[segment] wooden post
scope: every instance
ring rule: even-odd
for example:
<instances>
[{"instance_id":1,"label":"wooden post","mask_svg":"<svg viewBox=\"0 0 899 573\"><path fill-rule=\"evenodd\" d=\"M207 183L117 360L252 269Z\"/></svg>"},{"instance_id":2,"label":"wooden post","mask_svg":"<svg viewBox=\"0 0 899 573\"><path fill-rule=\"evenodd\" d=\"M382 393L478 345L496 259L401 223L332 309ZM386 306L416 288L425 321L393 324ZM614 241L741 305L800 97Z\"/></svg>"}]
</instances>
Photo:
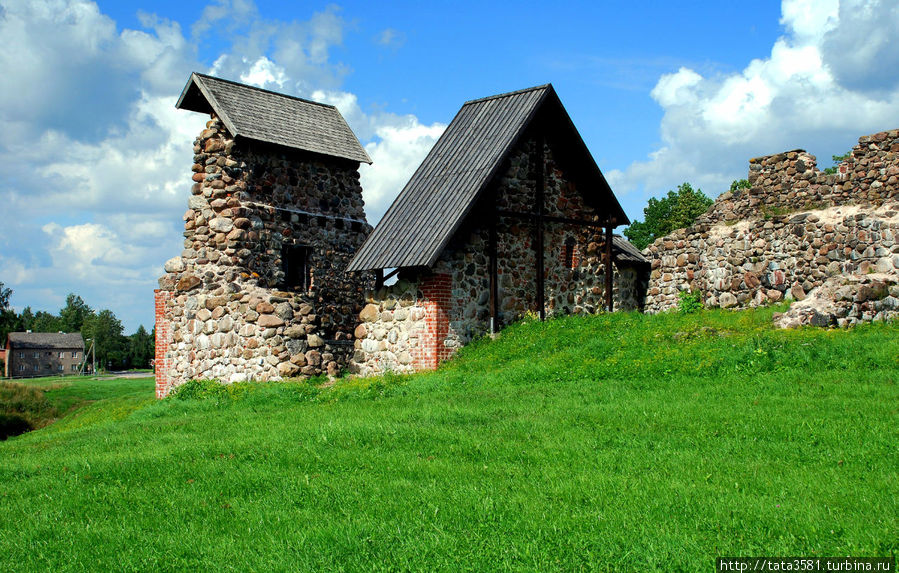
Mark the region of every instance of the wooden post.
<instances>
[{"instance_id":1,"label":"wooden post","mask_svg":"<svg viewBox=\"0 0 899 573\"><path fill-rule=\"evenodd\" d=\"M489 225L489 243L488 247L489 255L489 302L491 322L490 324L491 334L495 334L500 328L498 317L498 283L497 242L497 228L496 197L494 192L491 219Z\"/></svg>"},{"instance_id":2,"label":"wooden post","mask_svg":"<svg viewBox=\"0 0 899 573\"><path fill-rule=\"evenodd\" d=\"M541 320L545 319L544 283L545 279L544 256L544 175L544 143L542 135L536 139L538 148L536 155L535 176L535 194L536 210L535 233L536 277L536 301L537 311Z\"/></svg>"},{"instance_id":3,"label":"wooden post","mask_svg":"<svg viewBox=\"0 0 899 573\"><path fill-rule=\"evenodd\" d=\"M613 312L613 277L612 254L613 231L611 215L610 215L606 229L605 252L605 265L606 269L605 278L605 292L606 304L608 312Z\"/></svg>"}]
</instances>

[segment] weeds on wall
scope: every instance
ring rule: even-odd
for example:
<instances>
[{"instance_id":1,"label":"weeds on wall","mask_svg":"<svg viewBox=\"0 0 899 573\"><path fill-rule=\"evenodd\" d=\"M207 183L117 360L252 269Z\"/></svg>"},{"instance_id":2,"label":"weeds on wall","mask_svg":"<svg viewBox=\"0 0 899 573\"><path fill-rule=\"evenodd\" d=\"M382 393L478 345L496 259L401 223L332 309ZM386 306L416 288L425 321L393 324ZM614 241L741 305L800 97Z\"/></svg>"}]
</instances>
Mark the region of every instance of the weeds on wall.
<instances>
[{"instance_id":1,"label":"weeds on wall","mask_svg":"<svg viewBox=\"0 0 899 573\"><path fill-rule=\"evenodd\" d=\"M695 313L703 309L704 305L702 299L702 295L700 291L685 291L687 290L679 292L678 309L681 314L690 314Z\"/></svg>"}]
</instances>

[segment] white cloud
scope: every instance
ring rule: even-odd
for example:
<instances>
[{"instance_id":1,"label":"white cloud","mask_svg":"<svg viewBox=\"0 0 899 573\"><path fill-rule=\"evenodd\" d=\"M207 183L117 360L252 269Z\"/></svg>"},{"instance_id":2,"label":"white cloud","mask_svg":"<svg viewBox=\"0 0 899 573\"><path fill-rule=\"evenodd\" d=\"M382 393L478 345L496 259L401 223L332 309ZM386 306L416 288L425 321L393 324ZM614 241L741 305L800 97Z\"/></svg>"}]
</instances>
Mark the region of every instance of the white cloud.
<instances>
[{"instance_id":1,"label":"white cloud","mask_svg":"<svg viewBox=\"0 0 899 573\"><path fill-rule=\"evenodd\" d=\"M270 84L282 89L287 80L287 76L283 68L279 66L264 56L254 61L246 73L241 74L240 78L242 82L252 85L263 87Z\"/></svg>"},{"instance_id":2,"label":"white cloud","mask_svg":"<svg viewBox=\"0 0 899 573\"><path fill-rule=\"evenodd\" d=\"M899 77L894 71L899 67L899 5L891 1L784 0L781 22L787 32L773 44L769 57L751 61L740 73L704 77L689 67L661 76L651 94L665 112L660 126L661 146L644 161L637 161L624 170L612 170L606 174L618 194L639 190L656 196L687 180L714 196L727 188L731 180L746 177L749 158L800 147L821 155L822 167L829 165L829 155L844 152L861 135L896 127L899 114Z\"/></svg>"},{"instance_id":3,"label":"white cloud","mask_svg":"<svg viewBox=\"0 0 899 573\"><path fill-rule=\"evenodd\" d=\"M395 49L399 48L404 44L406 39L405 34L393 28L386 28L379 33L375 38L375 42L380 46Z\"/></svg>"},{"instance_id":4,"label":"white cloud","mask_svg":"<svg viewBox=\"0 0 899 573\"><path fill-rule=\"evenodd\" d=\"M355 95L347 92L317 90L310 95L311 99L336 106L361 141L368 141L365 147L372 160L372 165L363 165L359 168L367 219L371 224L376 224L445 129L447 125L436 122L428 126L420 123L414 115L399 115L381 111L366 113L362 110Z\"/></svg>"},{"instance_id":5,"label":"white cloud","mask_svg":"<svg viewBox=\"0 0 899 573\"><path fill-rule=\"evenodd\" d=\"M893 0L842 0L839 6L838 18L841 25L837 27L829 27L823 35L821 46L824 57L838 82L847 88L871 91L875 93L896 89L899 84L899 49L896 42L899 37L899 4Z\"/></svg>"},{"instance_id":6,"label":"white cloud","mask_svg":"<svg viewBox=\"0 0 899 573\"><path fill-rule=\"evenodd\" d=\"M366 145L366 149L373 161L373 165L361 167L360 176L366 207L367 218L372 225L379 220L446 128L446 125L435 123L429 126L420 124L416 119L410 116L407 124L398 126L388 125L378 128L375 133L379 139Z\"/></svg>"},{"instance_id":7,"label":"white cloud","mask_svg":"<svg viewBox=\"0 0 899 573\"><path fill-rule=\"evenodd\" d=\"M194 25L194 32L206 33L209 28L222 27L227 30L231 48L215 60L210 73L227 78L247 82L262 87L299 95L323 88L335 89L349 70L345 65L330 61L331 48L342 44L344 31L347 25L340 14L340 9L333 4L304 21L295 20L290 22L270 21L260 18L253 7L245 2L222 2L212 7L211 16L204 14L209 23L198 28Z\"/></svg>"},{"instance_id":8,"label":"white cloud","mask_svg":"<svg viewBox=\"0 0 899 573\"><path fill-rule=\"evenodd\" d=\"M377 163L361 169L370 221L379 217L446 126L421 124L415 116L390 113L380 109L363 110L354 94L337 89L348 68L329 59L333 47L342 43L346 25L338 8L330 7L304 21L276 22L263 20L249 0L221 0L206 7L186 38L179 24L150 14L138 14L142 29L122 29L88 0L3 0L0 16L0 57L5 84L17 88L0 91L0 161L5 166L0 186L5 222L0 228L0 281L14 289L14 306L57 311L69 291L79 293L94 308L112 308L130 330L152 321L152 292L165 260L182 251L181 218L189 194L193 140L208 117L174 109L174 104L191 71L205 69L197 60L199 46L214 34L228 43L214 59L212 74L337 105Z\"/></svg>"}]
</instances>

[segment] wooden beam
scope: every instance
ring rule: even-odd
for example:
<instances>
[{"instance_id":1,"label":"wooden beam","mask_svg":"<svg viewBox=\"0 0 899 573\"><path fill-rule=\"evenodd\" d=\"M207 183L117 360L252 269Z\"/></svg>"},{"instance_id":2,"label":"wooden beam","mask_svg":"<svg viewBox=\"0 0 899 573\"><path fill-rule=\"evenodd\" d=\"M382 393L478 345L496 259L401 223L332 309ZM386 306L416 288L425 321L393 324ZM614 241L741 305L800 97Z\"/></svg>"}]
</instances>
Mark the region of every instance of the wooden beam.
<instances>
[{"instance_id":1,"label":"wooden beam","mask_svg":"<svg viewBox=\"0 0 899 573\"><path fill-rule=\"evenodd\" d=\"M605 222L593 221L571 218L546 215L541 215L537 213L526 213L504 210L497 210L496 214L500 216L524 219L534 220L541 217L544 221L590 227L603 228L608 224Z\"/></svg>"},{"instance_id":2,"label":"wooden beam","mask_svg":"<svg viewBox=\"0 0 899 573\"><path fill-rule=\"evenodd\" d=\"M496 199L496 192L494 192L492 202L492 209L494 213L490 220L488 245L489 267L489 304L491 320L491 334L495 334L500 328L498 313L498 273L497 250L497 232Z\"/></svg>"},{"instance_id":3,"label":"wooden beam","mask_svg":"<svg viewBox=\"0 0 899 573\"><path fill-rule=\"evenodd\" d=\"M605 279L605 292L606 304L608 312L613 312L613 276L612 253L613 232L611 217L606 227L605 254L605 264L606 268Z\"/></svg>"},{"instance_id":4,"label":"wooden beam","mask_svg":"<svg viewBox=\"0 0 899 573\"><path fill-rule=\"evenodd\" d=\"M544 229L544 196L545 192L544 158L544 144L542 134L537 140L537 150L535 164L535 199L537 211L535 221L536 286L536 301L537 311L541 320L545 320L545 295L544 239L543 235Z\"/></svg>"}]
</instances>

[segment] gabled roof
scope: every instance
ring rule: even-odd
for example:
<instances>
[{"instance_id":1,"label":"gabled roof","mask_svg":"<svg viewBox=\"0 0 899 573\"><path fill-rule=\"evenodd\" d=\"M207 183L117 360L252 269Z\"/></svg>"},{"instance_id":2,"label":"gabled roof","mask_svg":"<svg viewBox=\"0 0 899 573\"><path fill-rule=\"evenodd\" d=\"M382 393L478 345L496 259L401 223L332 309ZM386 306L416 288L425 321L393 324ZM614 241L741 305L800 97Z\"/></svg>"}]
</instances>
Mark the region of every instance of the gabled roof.
<instances>
[{"instance_id":1,"label":"gabled roof","mask_svg":"<svg viewBox=\"0 0 899 573\"><path fill-rule=\"evenodd\" d=\"M504 161L526 130L541 116L547 127L561 134L570 160L565 162L580 171L583 189L604 207L600 212L611 214L616 225L626 224L628 220L551 85L546 85L466 102L445 131L348 266L348 271L401 267L430 266L434 264L447 244L468 216L480 195L499 173Z\"/></svg>"},{"instance_id":2,"label":"gabled roof","mask_svg":"<svg viewBox=\"0 0 899 573\"><path fill-rule=\"evenodd\" d=\"M202 113L213 112L221 119L232 136L264 142L359 162L372 163L370 158L336 107L274 92L198 73L192 73L175 107Z\"/></svg>"},{"instance_id":3,"label":"gabled roof","mask_svg":"<svg viewBox=\"0 0 899 573\"><path fill-rule=\"evenodd\" d=\"M59 349L63 350L74 349L83 349L84 343L81 333L51 333L29 332L12 332L8 334L8 344L11 349Z\"/></svg>"}]
</instances>

